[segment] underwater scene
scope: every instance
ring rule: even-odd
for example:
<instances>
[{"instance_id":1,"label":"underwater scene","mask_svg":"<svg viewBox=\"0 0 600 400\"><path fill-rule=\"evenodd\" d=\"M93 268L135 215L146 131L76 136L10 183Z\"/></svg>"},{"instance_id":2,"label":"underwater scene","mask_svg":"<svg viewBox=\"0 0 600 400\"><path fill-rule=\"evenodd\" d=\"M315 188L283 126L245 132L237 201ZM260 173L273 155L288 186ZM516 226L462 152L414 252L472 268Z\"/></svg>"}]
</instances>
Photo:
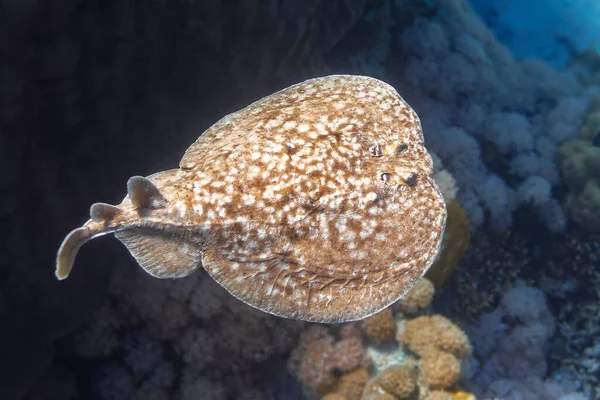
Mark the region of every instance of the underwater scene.
<instances>
[{"instance_id":1,"label":"underwater scene","mask_svg":"<svg viewBox=\"0 0 600 400\"><path fill-rule=\"evenodd\" d=\"M600 1L588 0L78 0L48 1L0 0L0 216L4 233L0 271L0 400L600 400Z\"/></svg>"}]
</instances>

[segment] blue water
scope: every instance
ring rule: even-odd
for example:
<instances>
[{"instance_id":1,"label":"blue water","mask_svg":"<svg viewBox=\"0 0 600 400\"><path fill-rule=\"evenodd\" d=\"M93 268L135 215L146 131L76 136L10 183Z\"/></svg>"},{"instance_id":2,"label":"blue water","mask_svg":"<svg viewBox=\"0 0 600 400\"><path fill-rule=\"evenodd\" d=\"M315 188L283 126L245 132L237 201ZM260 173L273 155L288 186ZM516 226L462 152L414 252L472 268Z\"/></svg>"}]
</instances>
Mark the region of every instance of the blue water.
<instances>
[{"instance_id":1,"label":"blue water","mask_svg":"<svg viewBox=\"0 0 600 400\"><path fill-rule=\"evenodd\" d=\"M542 58L559 68L564 67L572 56L574 51L579 52L591 47L600 48L600 1L594 0L469 0L475 9L492 29L499 39L507 45L518 58Z\"/></svg>"}]
</instances>

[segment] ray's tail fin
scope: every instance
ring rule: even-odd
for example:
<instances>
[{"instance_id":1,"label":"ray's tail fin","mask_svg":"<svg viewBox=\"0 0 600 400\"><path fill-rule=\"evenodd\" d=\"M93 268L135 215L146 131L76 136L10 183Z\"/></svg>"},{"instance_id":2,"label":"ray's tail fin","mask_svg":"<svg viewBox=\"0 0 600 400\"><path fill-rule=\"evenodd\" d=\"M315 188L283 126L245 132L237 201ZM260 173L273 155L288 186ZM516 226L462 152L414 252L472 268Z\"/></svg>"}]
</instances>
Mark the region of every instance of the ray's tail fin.
<instances>
[{"instance_id":1,"label":"ray's tail fin","mask_svg":"<svg viewBox=\"0 0 600 400\"><path fill-rule=\"evenodd\" d=\"M76 229L70 232L63 241L58 251L56 263L56 268L55 275L60 280L66 279L71 271L78 251L83 244L95 237L93 231L85 226Z\"/></svg>"},{"instance_id":2,"label":"ray's tail fin","mask_svg":"<svg viewBox=\"0 0 600 400\"><path fill-rule=\"evenodd\" d=\"M70 232L63 241L58 251L56 263L56 268L55 275L59 280L63 280L67 278L72 270L75 259L79 249L87 242L92 239L114 231L114 228L110 226L110 222L121 213L120 209L115 206L103 203L94 203L90 208L90 214L91 220L81 227Z\"/></svg>"}]
</instances>

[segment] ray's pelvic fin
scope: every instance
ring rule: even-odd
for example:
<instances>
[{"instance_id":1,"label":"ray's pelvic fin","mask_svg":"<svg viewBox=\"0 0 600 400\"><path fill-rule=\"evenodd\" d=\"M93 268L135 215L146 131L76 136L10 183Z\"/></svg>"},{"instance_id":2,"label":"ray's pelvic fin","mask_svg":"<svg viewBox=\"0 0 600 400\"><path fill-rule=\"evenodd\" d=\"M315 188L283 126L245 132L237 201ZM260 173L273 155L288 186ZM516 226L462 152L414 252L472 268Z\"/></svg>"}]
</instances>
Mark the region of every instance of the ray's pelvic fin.
<instances>
[{"instance_id":1,"label":"ray's pelvic fin","mask_svg":"<svg viewBox=\"0 0 600 400\"><path fill-rule=\"evenodd\" d=\"M157 233L145 232L133 229L115 232L115 237L124 244L130 253L144 270L152 276L163 279L170 278L179 278L187 276L196 270L201 264L201 254L195 245L187 243L179 238L162 236Z\"/></svg>"}]
</instances>

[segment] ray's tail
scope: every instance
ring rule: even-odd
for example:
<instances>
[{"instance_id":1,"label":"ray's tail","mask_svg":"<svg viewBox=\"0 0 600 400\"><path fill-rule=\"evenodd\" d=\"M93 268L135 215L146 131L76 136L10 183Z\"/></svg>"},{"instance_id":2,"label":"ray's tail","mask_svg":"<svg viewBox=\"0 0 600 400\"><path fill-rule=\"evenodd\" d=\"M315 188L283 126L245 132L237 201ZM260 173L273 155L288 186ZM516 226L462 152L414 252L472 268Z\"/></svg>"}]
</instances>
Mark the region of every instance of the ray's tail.
<instances>
[{"instance_id":1,"label":"ray's tail","mask_svg":"<svg viewBox=\"0 0 600 400\"><path fill-rule=\"evenodd\" d=\"M83 226L70 232L63 241L58 251L56 263L56 268L55 275L60 280L67 278L72 269L78 251L81 247L84 244L95 236L93 232L89 227Z\"/></svg>"},{"instance_id":2,"label":"ray's tail","mask_svg":"<svg viewBox=\"0 0 600 400\"><path fill-rule=\"evenodd\" d=\"M103 235L119 231L122 227L124 213L123 209L116 206L104 203L94 203L90 209L90 220L81 227L70 232L62 242L57 255L55 276L60 280L64 280L69 276L79 249L90 240ZM140 176L134 176L129 179L127 183L128 198L136 211L142 210L162 208L166 206L166 200L154 183L148 178ZM176 175L177 170L170 170L155 174L149 177L157 181Z\"/></svg>"},{"instance_id":3,"label":"ray's tail","mask_svg":"<svg viewBox=\"0 0 600 400\"><path fill-rule=\"evenodd\" d=\"M60 280L66 279L69 275L72 269L77 254L79 250L86 242L99 236L114 232L115 228L110 226L110 222L121 212L117 207L103 203L96 203L91 206L90 211L91 220L81 227L70 232L63 241L58 251L56 262L56 268L55 275Z\"/></svg>"}]
</instances>

